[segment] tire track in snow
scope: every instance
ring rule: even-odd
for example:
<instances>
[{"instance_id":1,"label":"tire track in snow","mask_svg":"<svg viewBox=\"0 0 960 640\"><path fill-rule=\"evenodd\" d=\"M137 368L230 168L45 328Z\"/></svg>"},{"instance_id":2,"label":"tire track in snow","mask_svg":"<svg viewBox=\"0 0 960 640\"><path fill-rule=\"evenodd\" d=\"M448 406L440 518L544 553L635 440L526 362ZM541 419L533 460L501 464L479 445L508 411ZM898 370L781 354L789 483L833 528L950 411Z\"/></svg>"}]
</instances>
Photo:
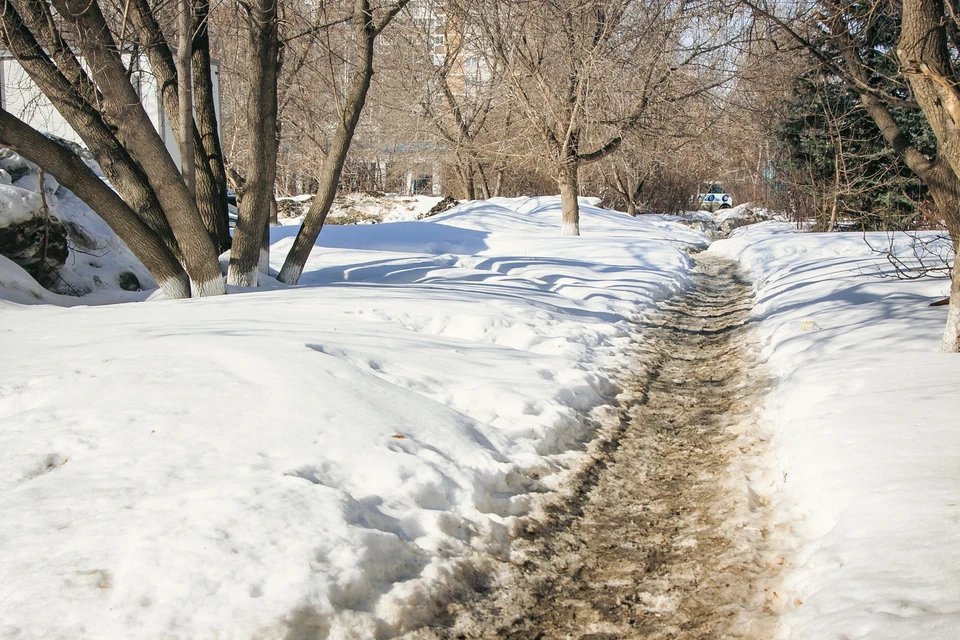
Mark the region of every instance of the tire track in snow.
<instances>
[{"instance_id":1,"label":"tire track in snow","mask_svg":"<svg viewBox=\"0 0 960 640\"><path fill-rule=\"evenodd\" d=\"M747 474L762 466L763 441L749 415L764 383L744 338L752 304L750 285L741 278L734 263L705 253L696 256L695 285L687 294L664 303L656 316L639 326L633 349L641 376L625 371L620 377L622 387L620 425L609 425L591 448L591 454L569 494L544 509L544 518L532 523L484 592L451 606L445 625L410 633L409 638L500 638L522 640L558 638L770 638L776 635L776 616L782 597L777 590L784 561L765 545L764 534L771 513L764 500L748 490Z\"/></svg>"}]
</instances>

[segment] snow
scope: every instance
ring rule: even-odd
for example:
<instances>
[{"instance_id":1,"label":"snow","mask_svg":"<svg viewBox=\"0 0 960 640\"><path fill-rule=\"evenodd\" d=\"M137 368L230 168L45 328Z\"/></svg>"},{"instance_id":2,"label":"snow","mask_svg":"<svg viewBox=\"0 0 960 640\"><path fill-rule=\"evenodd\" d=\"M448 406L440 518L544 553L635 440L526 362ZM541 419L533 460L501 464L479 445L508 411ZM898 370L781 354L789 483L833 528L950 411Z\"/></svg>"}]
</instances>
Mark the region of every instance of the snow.
<instances>
[{"instance_id":1,"label":"snow","mask_svg":"<svg viewBox=\"0 0 960 640\"><path fill-rule=\"evenodd\" d=\"M383 222L410 221L416 220L443 199L439 197L422 195L406 196L373 192L358 192L338 195L332 204L326 223L331 224L367 224ZM300 225L313 197L311 194L281 198L280 201L289 201L300 207L290 207L290 211L301 213L292 217L282 214L279 221L281 225Z\"/></svg>"},{"instance_id":2,"label":"snow","mask_svg":"<svg viewBox=\"0 0 960 640\"><path fill-rule=\"evenodd\" d=\"M390 637L437 614L436 596L469 586L483 553L502 555L521 518L575 467L592 432L587 415L608 405L617 391L604 372L639 317L687 284L688 249L706 246L706 236L662 219L637 219L583 203L582 238L560 238L557 197L468 204L426 221L325 228L297 288L273 285L214 298L167 302L155 293L144 303L63 307L78 300L29 288L15 264L0 262L2 286L0 339L5 365L0 371L0 512L0 638L271 637ZM275 228L272 267L278 269L297 229Z\"/></svg>"},{"instance_id":3,"label":"snow","mask_svg":"<svg viewBox=\"0 0 960 640\"><path fill-rule=\"evenodd\" d=\"M0 300L13 300L25 305L39 301L67 306L79 304L102 304L143 299L147 296L141 292L129 292L119 288L120 275L125 272L135 276L144 290L156 288L156 282L129 249L101 218L71 192L61 187L51 175L45 174L43 182L48 211L65 225L67 231L69 254L63 267L59 270L54 293L45 290L15 264L0 256ZM5 184L11 176L0 168L0 226L23 222L39 214L42 206L39 177L37 167L9 149L0 149L0 165L15 172L17 179L11 184ZM86 158L88 152L80 156L99 171L94 162Z\"/></svg>"},{"instance_id":4,"label":"snow","mask_svg":"<svg viewBox=\"0 0 960 640\"><path fill-rule=\"evenodd\" d=\"M39 215L42 205L39 193L7 184L0 184L0 227L8 226L25 222Z\"/></svg>"},{"instance_id":5,"label":"snow","mask_svg":"<svg viewBox=\"0 0 960 640\"><path fill-rule=\"evenodd\" d=\"M706 246L708 237L670 216L627 216L582 200L581 238L559 236L560 200L547 197L472 202L415 223L416 207L389 224L325 227L297 288L262 275L260 287L213 298L169 302L156 292L118 292L113 284L79 298L45 291L14 263L0 259L0 513L0 638L277 637L388 638L432 619L440 599L472 584L486 554L499 557L542 495L561 486L592 436L590 414L602 415L617 391L606 375L640 319L688 284L689 250ZM709 250L739 261L755 281L754 337L771 386L751 428L768 436L768 450L743 468L756 503L770 505L775 521L765 540L788 567L779 597L784 639L953 639L960 630L960 364L957 355L936 353L947 311L927 304L948 294L947 280L879 278L891 264L874 249L891 246L909 263L915 252L909 236L799 233L787 223L767 222L738 229ZM108 253L65 268L66 279L82 286L97 274L132 268L147 288L155 286L100 220L61 188L50 195L54 214L82 226ZM290 226L273 229L272 268L278 269L298 229ZM29 173L10 187L0 173L0 186L35 195Z\"/></svg>"},{"instance_id":6,"label":"snow","mask_svg":"<svg viewBox=\"0 0 960 640\"><path fill-rule=\"evenodd\" d=\"M731 239L715 242L709 251L740 260L756 283L757 304L754 310L758 343L774 387L757 419L771 437L765 473L752 478L751 491L772 502L779 524L769 536L790 564L782 591L784 636L793 639L954 639L960 634L960 417L960 355L937 353L947 308L927 306L950 293L948 279L908 281L878 277L878 272L892 273L888 261L871 249L891 246L908 261L914 255L912 238L902 234L799 234L788 224L770 222L739 229Z\"/></svg>"}]
</instances>

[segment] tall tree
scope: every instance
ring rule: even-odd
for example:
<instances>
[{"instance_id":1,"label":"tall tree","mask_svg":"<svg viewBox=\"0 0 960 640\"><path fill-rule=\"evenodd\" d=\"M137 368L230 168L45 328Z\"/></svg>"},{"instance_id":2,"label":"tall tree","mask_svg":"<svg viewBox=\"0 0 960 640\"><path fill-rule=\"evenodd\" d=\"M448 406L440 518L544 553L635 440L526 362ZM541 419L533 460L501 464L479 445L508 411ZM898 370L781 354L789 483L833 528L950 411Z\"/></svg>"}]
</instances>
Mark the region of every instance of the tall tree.
<instances>
[{"instance_id":1,"label":"tall tree","mask_svg":"<svg viewBox=\"0 0 960 640\"><path fill-rule=\"evenodd\" d=\"M246 113L248 150L245 177L239 207L236 237L232 247L228 278L230 285L249 287L256 287L262 251L268 251L269 244L264 248L263 237L268 228L277 169L277 87L280 58L278 23L278 6L276 0L254 0L244 6L247 35L247 64L257 82L249 83Z\"/></svg>"},{"instance_id":2,"label":"tall tree","mask_svg":"<svg viewBox=\"0 0 960 640\"><path fill-rule=\"evenodd\" d=\"M179 256L189 276L194 295L212 295L226 292L213 244L203 225L194 201L164 145L145 112L131 83L117 42L99 5L77 0L55 0L41 11L47 15L55 13L71 33L71 39L85 58L82 66L68 47L56 46L66 41L50 24L40 32L55 43L55 59L50 57L20 16L42 13L23 6L33 0L6 3L3 10L5 43L35 81L99 158L124 163L129 174L138 173L147 181L135 183L137 188L149 188L162 211L176 244ZM84 67L90 70L89 76L83 71Z\"/></svg>"},{"instance_id":3,"label":"tall tree","mask_svg":"<svg viewBox=\"0 0 960 640\"><path fill-rule=\"evenodd\" d=\"M946 159L951 171L941 170L949 181L949 196L941 196L942 206L953 241L955 256L960 253L960 182L957 177L960 173L960 81L954 64L960 54L958 35L960 28L955 2L946 3L942 0L903 0L901 33L897 53L903 65L903 71L924 114L939 143L939 155ZM955 263L948 316L941 350L952 352L960 352L960 276Z\"/></svg>"}]
</instances>

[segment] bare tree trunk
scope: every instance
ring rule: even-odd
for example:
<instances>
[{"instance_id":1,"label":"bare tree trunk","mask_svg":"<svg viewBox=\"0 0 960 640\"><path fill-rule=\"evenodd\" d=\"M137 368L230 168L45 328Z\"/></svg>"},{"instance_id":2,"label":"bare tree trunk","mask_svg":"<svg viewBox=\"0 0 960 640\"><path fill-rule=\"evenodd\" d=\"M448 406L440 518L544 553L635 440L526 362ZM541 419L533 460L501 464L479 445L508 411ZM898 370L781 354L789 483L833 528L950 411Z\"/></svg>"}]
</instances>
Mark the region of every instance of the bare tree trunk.
<instances>
[{"instance_id":1,"label":"bare tree trunk","mask_svg":"<svg viewBox=\"0 0 960 640\"><path fill-rule=\"evenodd\" d=\"M280 272L279 280L288 284L294 284L298 282L311 251L321 231L334 199L348 151L364 105L374 71L373 67L374 45L375 39L409 0L397 0L379 20L375 20L368 0L355 0L352 19L357 47L357 66L351 78L344 105L330 149L323 164L318 192L314 198Z\"/></svg>"},{"instance_id":2,"label":"bare tree trunk","mask_svg":"<svg viewBox=\"0 0 960 640\"><path fill-rule=\"evenodd\" d=\"M189 0L179 0L179 47L177 53L178 90L179 104L179 121L178 139L181 158L181 172L187 190L194 199L196 198L196 160L195 156L191 61L193 36L192 21L192 11Z\"/></svg>"},{"instance_id":3,"label":"bare tree trunk","mask_svg":"<svg viewBox=\"0 0 960 640\"><path fill-rule=\"evenodd\" d=\"M194 92L194 102L198 140L196 156L198 160L197 183L197 200L201 215L218 252L221 253L231 247L227 202L227 181L216 110L213 83L211 76L211 62L208 25L209 13L209 0L194 0L194 33L192 63Z\"/></svg>"},{"instance_id":4,"label":"bare tree trunk","mask_svg":"<svg viewBox=\"0 0 960 640\"><path fill-rule=\"evenodd\" d=\"M261 241L257 271L265 275L270 275L270 228L269 219L264 226Z\"/></svg>"},{"instance_id":5,"label":"bare tree trunk","mask_svg":"<svg viewBox=\"0 0 960 640\"><path fill-rule=\"evenodd\" d=\"M207 35L206 13L209 7L201 0L195 7L198 29L195 34L193 48L194 101L197 114L194 136L196 183L195 203L218 254L231 246L227 214L226 185L214 104L212 81L210 77L209 41ZM177 65L167 41L147 0L128 0L131 5L130 17L138 30L160 90L164 109L173 130L180 132L180 97Z\"/></svg>"},{"instance_id":6,"label":"bare tree trunk","mask_svg":"<svg viewBox=\"0 0 960 640\"><path fill-rule=\"evenodd\" d=\"M472 164L469 158L461 159L458 172L460 173L464 185L465 197L466 200L476 200L475 179Z\"/></svg>"},{"instance_id":7,"label":"bare tree trunk","mask_svg":"<svg viewBox=\"0 0 960 640\"><path fill-rule=\"evenodd\" d=\"M254 0L250 5L247 21L248 37L248 63L252 76L260 82L251 82L247 101L248 159L243 197L239 203L238 220L234 235L228 277L228 284L244 287L256 287L258 282L257 275L262 263L268 263L269 257L262 258L263 251L269 248L269 223L271 204L274 200L277 158L277 89L279 44L278 39L277 4L274 0Z\"/></svg>"},{"instance_id":8,"label":"bare tree trunk","mask_svg":"<svg viewBox=\"0 0 960 640\"><path fill-rule=\"evenodd\" d=\"M562 166L558 181L560 189L562 212L562 236L579 236L579 205L578 201L579 189L579 167L573 160L569 160Z\"/></svg>"},{"instance_id":9,"label":"bare tree trunk","mask_svg":"<svg viewBox=\"0 0 960 640\"><path fill-rule=\"evenodd\" d=\"M960 166L960 81L955 74L947 44L948 40L945 26L948 22L942 0L903 0L902 27L897 53L903 65L903 71L926 118L938 141L937 166L945 160L951 170L948 175L945 165L936 167L940 185L929 185L936 201L939 192L938 207L944 215L956 249L960 244L960 199L956 195L957 178ZM940 349L946 352L960 352L960 275L954 266L948 317Z\"/></svg>"},{"instance_id":10,"label":"bare tree trunk","mask_svg":"<svg viewBox=\"0 0 960 640\"><path fill-rule=\"evenodd\" d=\"M491 193L487 176L482 164L478 159L477 161L477 173L479 180L481 195L484 200L490 199Z\"/></svg>"},{"instance_id":11,"label":"bare tree trunk","mask_svg":"<svg viewBox=\"0 0 960 640\"><path fill-rule=\"evenodd\" d=\"M102 111L117 128L131 154L144 170L169 222L181 251L185 268L190 277L194 295L217 295L225 293L225 282L220 272L217 253L201 220L196 206L166 148L143 109L139 99L127 77L127 73L99 6L86 0L54 0L54 5L61 17L74 25L84 56L103 95Z\"/></svg>"},{"instance_id":12,"label":"bare tree trunk","mask_svg":"<svg viewBox=\"0 0 960 640\"><path fill-rule=\"evenodd\" d=\"M834 190L830 215L826 230L828 232L833 232L836 224L839 202L840 192L840 176L839 153L836 158Z\"/></svg>"},{"instance_id":13,"label":"bare tree trunk","mask_svg":"<svg viewBox=\"0 0 960 640\"><path fill-rule=\"evenodd\" d=\"M106 176L125 200L143 221L155 232L174 255L180 256L180 250L158 200L144 172L124 148L100 113L90 105L86 97L101 99L70 49L57 44L63 40L52 26L54 22L45 20L42 14L34 15L31 19L39 22L30 24L35 31L47 33L48 47L57 57L57 65L50 59L11 4L7 3L3 8L3 39L20 64L89 148ZM74 69L71 81L59 73L60 69Z\"/></svg>"},{"instance_id":14,"label":"bare tree trunk","mask_svg":"<svg viewBox=\"0 0 960 640\"><path fill-rule=\"evenodd\" d=\"M60 184L71 191L95 211L116 233L150 272L168 298L185 298L190 296L189 280L177 259L150 228L97 176L71 151L54 142L4 110L0 109L0 143L16 151L54 176Z\"/></svg>"}]
</instances>

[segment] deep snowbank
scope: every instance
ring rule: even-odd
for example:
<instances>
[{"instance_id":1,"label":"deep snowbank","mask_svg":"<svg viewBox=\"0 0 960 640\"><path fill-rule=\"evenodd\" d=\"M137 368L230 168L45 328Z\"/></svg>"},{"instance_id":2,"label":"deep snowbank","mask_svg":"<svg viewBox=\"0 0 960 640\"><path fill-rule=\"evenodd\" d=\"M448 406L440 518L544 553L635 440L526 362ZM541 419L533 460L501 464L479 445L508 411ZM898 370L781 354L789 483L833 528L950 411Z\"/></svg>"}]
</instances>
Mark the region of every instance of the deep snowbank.
<instances>
[{"instance_id":1,"label":"deep snowbank","mask_svg":"<svg viewBox=\"0 0 960 640\"><path fill-rule=\"evenodd\" d=\"M741 229L734 238L714 243L709 250L741 261L755 279L757 332L775 386L762 413L762 425L773 434L769 476L753 478L753 491L772 502L781 520L774 535L792 562L783 591L786 633L793 639L949 640L960 635L960 355L937 353L947 307L931 308L927 305L949 293L948 280L909 281L876 278L877 269L890 270L885 258L874 255L861 234L795 234L788 225L770 223ZM912 256L910 237L898 236L892 244L901 256ZM890 246L887 234L867 234L874 247Z\"/></svg>"},{"instance_id":2,"label":"deep snowbank","mask_svg":"<svg viewBox=\"0 0 960 640\"><path fill-rule=\"evenodd\" d=\"M0 617L0 638L116 638L385 637L435 615L432 597L471 579L463 560L483 551L500 554L518 516L528 513L538 493L554 488L590 434L581 417L615 392L600 366L631 329L627 321L685 285L690 247L705 244L704 236L674 223L583 207L583 238L559 237L559 202L555 197L467 205L425 222L325 228L299 287L244 292L216 299L62 308L59 297L33 290L18 278L16 293L0 295L0 342L5 364L0 370ZM274 266L279 266L296 229L275 229ZM2 281L19 267L0 263Z\"/></svg>"}]
</instances>

